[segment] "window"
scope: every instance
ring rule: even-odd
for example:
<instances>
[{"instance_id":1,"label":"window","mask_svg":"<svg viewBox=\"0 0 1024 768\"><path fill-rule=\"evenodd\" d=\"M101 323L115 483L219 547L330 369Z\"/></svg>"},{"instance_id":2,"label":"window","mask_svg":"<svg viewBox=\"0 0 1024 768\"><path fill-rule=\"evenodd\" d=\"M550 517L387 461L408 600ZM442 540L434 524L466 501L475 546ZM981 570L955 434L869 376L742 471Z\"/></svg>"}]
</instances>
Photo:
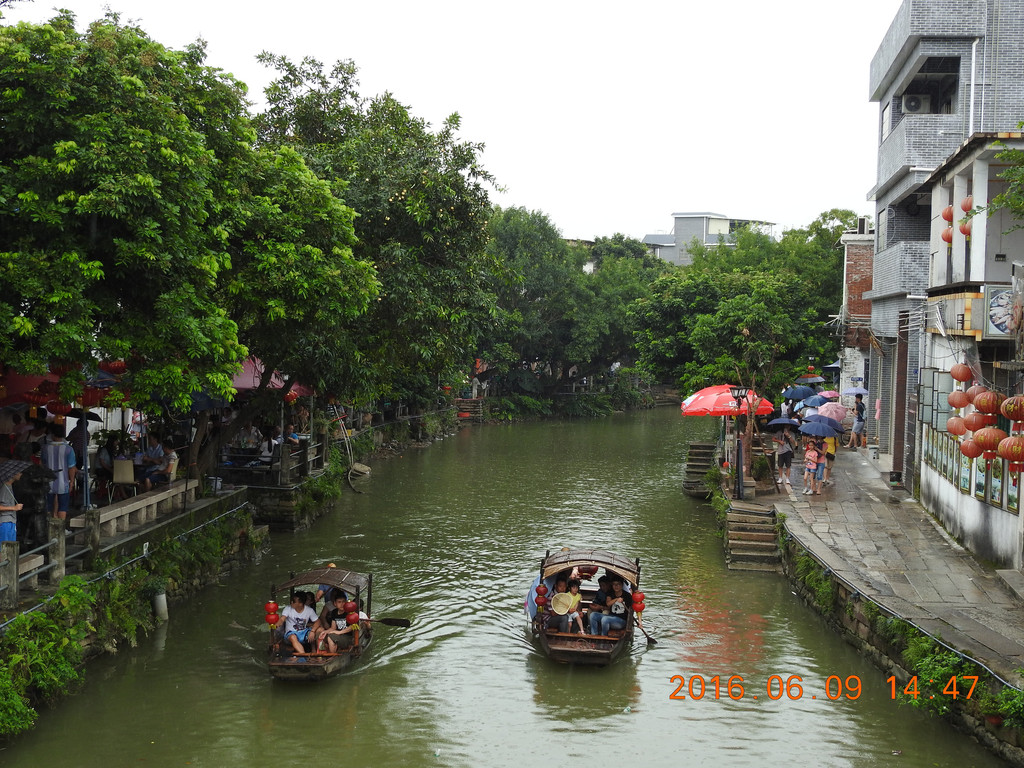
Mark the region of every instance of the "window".
<instances>
[{"instance_id":1,"label":"window","mask_svg":"<svg viewBox=\"0 0 1024 768\"><path fill-rule=\"evenodd\" d=\"M884 142L891 130L891 103L887 103L882 106L881 113L881 128L880 141Z\"/></svg>"}]
</instances>

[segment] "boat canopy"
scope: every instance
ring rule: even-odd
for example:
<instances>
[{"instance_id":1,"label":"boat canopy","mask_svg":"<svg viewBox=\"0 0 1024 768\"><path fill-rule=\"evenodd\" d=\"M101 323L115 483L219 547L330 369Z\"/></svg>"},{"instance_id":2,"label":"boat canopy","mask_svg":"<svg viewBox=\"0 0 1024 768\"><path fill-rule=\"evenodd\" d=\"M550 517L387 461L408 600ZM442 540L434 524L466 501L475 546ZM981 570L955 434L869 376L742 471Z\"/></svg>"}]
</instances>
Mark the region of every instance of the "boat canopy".
<instances>
[{"instance_id":1,"label":"boat canopy","mask_svg":"<svg viewBox=\"0 0 1024 768\"><path fill-rule=\"evenodd\" d=\"M340 567L323 567L298 574L287 581L275 587L274 592L301 586L322 584L342 589L351 594L366 594L370 583L370 575L356 572Z\"/></svg>"},{"instance_id":2,"label":"boat canopy","mask_svg":"<svg viewBox=\"0 0 1024 768\"><path fill-rule=\"evenodd\" d=\"M580 566L596 566L605 568L621 576L633 586L638 584L640 567L638 561L628 559L605 550L595 549L569 549L550 554L543 559L541 570L541 578L546 579L565 570Z\"/></svg>"}]
</instances>

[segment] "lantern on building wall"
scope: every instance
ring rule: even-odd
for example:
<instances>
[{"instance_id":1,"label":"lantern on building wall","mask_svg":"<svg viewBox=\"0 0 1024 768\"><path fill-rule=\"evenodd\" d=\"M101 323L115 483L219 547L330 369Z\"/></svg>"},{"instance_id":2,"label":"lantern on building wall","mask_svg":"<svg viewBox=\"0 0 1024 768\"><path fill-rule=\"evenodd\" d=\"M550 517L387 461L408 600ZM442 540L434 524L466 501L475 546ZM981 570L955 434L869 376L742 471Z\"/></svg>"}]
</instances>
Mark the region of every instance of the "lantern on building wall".
<instances>
[{"instance_id":1,"label":"lantern on building wall","mask_svg":"<svg viewBox=\"0 0 1024 768\"><path fill-rule=\"evenodd\" d=\"M959 382L965 382L969 381L973 378L973 374L969 366L964 363L957 363L951 367L950 374L953 379Z\"/></svg>"},{"instance_id":2,"label":"lantern on building wall","mask_svg":"<svg viewBox=\"0 0 1024 768\"><path fill-rule=\"evenodd\" d=\"M971 459L974 459L978 457L982 454L982 449L973 438L968 438L960 442L960 449L961 453Z\"/></svg>"},{"instance_id":3,"label":"lantern on building wall","mask_svg":"<svg viewBox=\"0 0 1024 768\"><path fill-rule=\"evenodd\" d=\"M966 390L966 393L970 402L973 403L976 397L980 394L989 390L983 385L974 385Z\"/></svg>"},{"instance_id":4,"label":"lantern on building wall","mask_svg":"<svg viewBox=\"0 0 1024 768\"><path fill-rule=\"evenodd\" d=\"M973 195L967 195L961 203L961 207L962 211L967 212L971 211L973 207Z\"/></svg>"},{"instance_id":5,"label":"lantern on building wall","mask_svg":"<svg viewBox=\"0 0 1024 768\"><path fill-rule=\"evenodd\" d=\"M947 243L951 243L953 238L953 234L952 225L942 230L940 237L943 241Z\"/></svg>"},{"instance_id":6,"label":"lantern on building wall","mask_svg":"<svg viewBox=\"0 0 1024 768\"><path fill-rule=\"evenodd\" d=\"M127 371L127 363L123 360L106 360L100 362L98 367L102 370L114 376L119 376L123 374Z\"/></svg>"},{"instance_id":7,"label":"lantern on building wall","mask_svg":"<svg viewBox=\"0 0 1024 768\"><path fill-rule=\"evenodd\" d=\"M1015 395L1003 401L1000 408L1001 413L1013 423L1013 429L1021 429L1021 422L1024 422L1024 396L1019 395Z\"/></svg>"},{"instance_id":8,"label":"lantern on building wall","mask_svg":"<svg viewBox=\"0 0 1024 768\"><path fill-rule=\"evenodd\" d=\"M952 222L953 220L954 214L952 205L948 205L942 210L941 215L942 219L948 222Z\"/></svg>"},{"instance_id":9,"label":"lantern on building wall","mask_svg":"<svg viewBox=\"0 0 1024 768\"><path fill-rule=\"evenodd\" d=\"M964 419L958 416L954 416L947 420L947 432L954 435L961 436L965 434L967 430Z\"/></svg>"},{"instance_id":10,"label":"lantern on building wall","mask_svg":"<svg viewBox=\"0 0 1024 768\"><path fill-rule=\"evenodd\" d=\"M1005 438L998 444L997 451L998 456L1010 462L1012 472L1021 472L1021 466L1024 465L1024 436L1018 435Z\"/></svg>"},{"instance_id":11,"label":"lantern on building wall","mask_svg":"<svg viewBox=\"0 0 1024 768\"><path fill-rule=\"evenodd\" d=\"M959 228L960 232L967 237L971 236L972 222L969 220L960 223Z\"/></svg>"},{"instance_id":12,"label":"lantern on building wall","mask_svg":"<svg viewBox=\"0 0 1024 768\"><path fill-rule=\"evenodd\" d=\"M1006 398L1002 393L990 390L976 396L973 402L975 407L979 411L986 414L987 423L995 425L1002 404Z\"/></svg>"},{"instance_id":13,"label":"lantern on building wall","mask_svg":"<svg viewBox=\"0 0 1024 768\"><path fill-rule=\"evenodd\" d=\"M960 409L965 407L971 403L965 391L959 390L955 390L950 392L947 398L949 405L953 408Z\"/></svg>"},{"instance_id":14,"label":"lantern on building wall","mask_svg":"<svg viewBox=\"0 0 1024 768\"><path fill-rule=\"evenodd\" d=\"M987 425L987 419L985 415L977 411L973 411L964 418L965 426L968 431L975 432L983 428Z\"/></svg>"},{"instance_id":15,"label":"lantern on building wall","mask_svg":"<svg viewBox=\"0 0 1024 768\"><path fill-rule=\"evenodd\" d=\"M83 408L91 408L99 406L102 402L107 393L106 390L90 387L85 387L80 395L76 398Z\"/></svg>"},{"instance_id":16,"label":"lantern on building wall","mask_svg":"<svg viewBox=\"0 0 1024 768\"><path fill-rule=\"evenodd\" d=\"M1004 431L995 427L986 427L976 432L974 438L974 442L983 450L983 459L990 460L996 458L998 447L1000 442L1008 437Z\"/></svg>"}]
</instances>

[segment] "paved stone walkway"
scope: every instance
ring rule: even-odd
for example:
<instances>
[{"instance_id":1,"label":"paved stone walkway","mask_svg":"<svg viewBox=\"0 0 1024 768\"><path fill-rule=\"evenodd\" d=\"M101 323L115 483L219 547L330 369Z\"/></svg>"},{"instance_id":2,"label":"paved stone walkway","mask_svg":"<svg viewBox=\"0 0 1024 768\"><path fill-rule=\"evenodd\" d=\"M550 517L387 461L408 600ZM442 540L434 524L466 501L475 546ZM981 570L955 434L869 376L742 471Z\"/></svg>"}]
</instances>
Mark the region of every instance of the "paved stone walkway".
<instances>
[{"instance_id":1,"label":"paved stone walkway","mask_svg":"<svg viewBox=\"0 0 1024 768\"><path fill-rule=\"evenodd\" d=\"M803 495L799 480L788 493L758 497L758 502L776 505L793 537L828 567L864 595L974 658L1006 681L1024 687L1024 678L1019 671L1024 665L1024 597L1015 590L1024 590L1024 577L1018 572L988 571L950 537L905 490L892 490L860 452L842 448L833 468L833 485L824 488L821 495Z\"/></svg>"}]
</instances>

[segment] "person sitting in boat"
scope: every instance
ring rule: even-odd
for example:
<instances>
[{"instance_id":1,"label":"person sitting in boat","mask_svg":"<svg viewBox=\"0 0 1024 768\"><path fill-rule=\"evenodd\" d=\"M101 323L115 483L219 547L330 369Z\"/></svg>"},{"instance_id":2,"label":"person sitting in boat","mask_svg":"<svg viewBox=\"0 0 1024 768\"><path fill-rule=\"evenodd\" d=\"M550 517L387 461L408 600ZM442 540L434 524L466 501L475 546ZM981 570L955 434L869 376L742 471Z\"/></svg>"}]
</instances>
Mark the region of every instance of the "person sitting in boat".
<instances>
[{"instance_id":1,"label":"person sitting in boat","mask_svg":"<svg viewBox=\"0 0 1024 768\"><path fill-rule=\"evenodd\" d=\"M598 580L598 589L588 610L588 624L591 629L596 626L594 622L594 616L604 614L607 610L607 601L608 595L612 593L611 581L611 577L605 573Z\"/></svg>"},{"instance_id":2,"label":"person sitting in boat","mask_svg":"<svg viewBox=\"0 0 1024 768\"><path fill-rule=\"evenodd\" d=\"M299 591L292 595L290 605L283 610L277 628L284 627L284 639L290 643L296 654L305 652L304 644L309 638L310 632L318 620L317 613L305 603L307 593Z\"/></svg>"},{"instance_id":3,"label":"person sitting in boat","mask_svg":"<svg viewBox=\"0 0 1024 768\"><path fill-rule=\"evenodd\" d=\"M548 617L547 622L547 629L563 633L568 632L569 624L569 619L568 614L564 614L560 615L554 612L549 608L547 612ZM568 592L568 585L567 580L564 576L559 575L556 580L552 596L556 594Z\"/></svg>"},{"instance_id":4,"label":"person sitting in boat","mask_svg":"<svg viewBox=\"0 0 1024 768\"><path fill-rule=\"evenodd\" d=\"M345 609L345 603L349 600L339 589L333 598L333 608L322 615L313 630L313 642L316 648L322 648L326 642L326 650L331 653L337 653L340 648L347 648L353 646L355 625L348 625L346 618L348 613ZM360 611L359 616L362 621L365 614Z\"/></svg>"},{"instance_id":5,"label":"person sitting in boat","mask_svg":"<svg viewBox=\"0 0 1024 768\"><path fill-rule=\"evenodd\" d=\"M625 629L629 615L630 605L629 593L625 592L623 578L615 576L611 580L612 592L606 597L606 612L599 614L592 612L591 619L590 634L604 636L612 630L620 630Z\"/></svg>"},{"instance_id":6,"label":"person sitting in boat","mask_svg":"<svg viewBox=\"0 0 1024 768\"><path fill-rule=\"evenodd\" d=\"M585 634L580 607L582 597L580 590L581 583L579 579L571 579L568 583L568 590L572 598L567 615L567 625L571 625L574 620L579 630L579 634Z\"/></svg>"}]
</instances>

